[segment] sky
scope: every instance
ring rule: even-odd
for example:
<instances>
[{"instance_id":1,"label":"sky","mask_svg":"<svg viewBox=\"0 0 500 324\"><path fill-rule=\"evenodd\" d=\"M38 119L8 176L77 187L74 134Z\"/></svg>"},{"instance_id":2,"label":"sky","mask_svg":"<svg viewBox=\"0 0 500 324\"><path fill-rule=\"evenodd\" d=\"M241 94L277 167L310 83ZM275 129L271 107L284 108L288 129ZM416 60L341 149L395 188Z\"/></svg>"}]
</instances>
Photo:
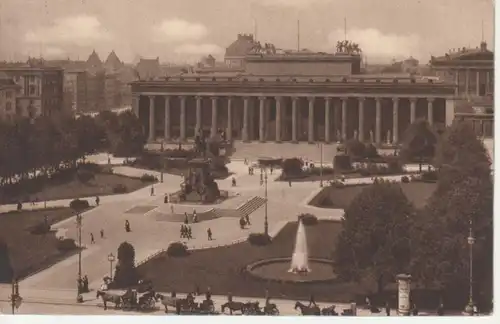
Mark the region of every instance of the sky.
<instances>
[{"instance_id":1,"label":"sky","mask_svg":"<svg viewBox=\"0 0 500 324\"><path fill-rule=\"evenodd\" d=\"M95 49L103 61L112 49L122 61L131 62L139 57L150 58L159 57L162 62L177 63L195 63L204 55L213 54L218 60L223 58L225 49L236 39L238 33L257 33L257 39L262 43L272 43L279 49L297 49L297 21L300 20L300 48L334 53L336 41L343 40L346 33L348 39L359 44L369 63L386 63L394 59L403 59L412 56L424 62L428 61L431 55L442 55L450 49L466 46L478 47L484 30L484 38L493 49L494 27L493 0L0 0L0 60L23 60L28 56L42 56L48 59L67 58L84 60Z\"/></svg>"}]
</instances>

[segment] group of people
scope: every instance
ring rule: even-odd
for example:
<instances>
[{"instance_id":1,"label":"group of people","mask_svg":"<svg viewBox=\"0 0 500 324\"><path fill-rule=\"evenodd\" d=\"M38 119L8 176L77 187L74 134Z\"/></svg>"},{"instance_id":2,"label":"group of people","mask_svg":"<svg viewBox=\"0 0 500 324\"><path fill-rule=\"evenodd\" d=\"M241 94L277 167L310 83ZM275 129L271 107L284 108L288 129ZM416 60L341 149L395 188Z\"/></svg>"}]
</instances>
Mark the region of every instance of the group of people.
<instances>
[{"instance_id":1,"label":"group of people","mask_svg":"<svg viewBox=\"0 0 500 324\"><path fill-rule=\"evenodd\" d=\"M181 224L180 232L180 236L181 240L183 238L192 239L192 231L190 226L185 224Z\"/></svg>"},{"instance_id":2,"label":"group of people","mask_svg":"<svg viewBox=\"0 0 500 324\"><path fill-rule=\"evenodd\" d=\"M78 294L86 293L90 291L89 288L89 283L87 275L84 275L83 278L81 278L77 279L78 289Z\"/></svg>"}]
</instances>

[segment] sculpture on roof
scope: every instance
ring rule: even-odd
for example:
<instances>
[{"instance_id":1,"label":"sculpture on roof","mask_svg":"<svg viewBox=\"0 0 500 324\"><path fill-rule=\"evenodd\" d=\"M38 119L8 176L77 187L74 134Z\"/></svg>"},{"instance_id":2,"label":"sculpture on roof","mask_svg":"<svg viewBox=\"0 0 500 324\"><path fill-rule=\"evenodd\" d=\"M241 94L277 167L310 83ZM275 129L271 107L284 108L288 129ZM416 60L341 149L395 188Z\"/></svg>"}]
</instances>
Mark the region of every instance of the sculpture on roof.
<instances>
[{"instance_id":1,"label":"sculpture on roof","mask_svg":"<svg viewBox=\"0 0 500 324\"><path fill-rule=\"evenodd\" d=\"M338 53L355 54L360 54L362 51L358 44L347 40L343 40L345 41L338 41L336 47Z\"/></svg>"},{"instance_id":2,"label":"sculpture on roof","mask_svg":"<svg viewBox=\"0 0 500 324\"><path fill-rule=\"evenodd\" d=\"M276 54L276 49L274 45L270 43L265 43L263 47L260 42L255 42L250 52L252 54Z\"/></svg>"}]
</instances>

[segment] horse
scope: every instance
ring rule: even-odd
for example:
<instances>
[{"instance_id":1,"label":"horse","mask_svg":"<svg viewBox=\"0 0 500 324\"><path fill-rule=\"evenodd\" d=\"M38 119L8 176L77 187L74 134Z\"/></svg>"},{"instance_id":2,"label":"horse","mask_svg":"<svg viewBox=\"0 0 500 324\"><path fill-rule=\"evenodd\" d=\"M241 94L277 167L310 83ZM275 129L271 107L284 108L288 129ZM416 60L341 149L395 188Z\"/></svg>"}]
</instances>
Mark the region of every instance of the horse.
<instances>
[{"instance_id":1,"label":"horse","mask_svg":"<svg viewBox=\"0 0 500 324\"><path fill-rule=\"evenodd\" d=\"M222 305L221 306L221 312L224 313L225 309L228 308L229 308L230 312L230 315L232 315L232 312L235 311L240 311L243 315L244 311L245 313L246 307L245 303L241 302L230 301Z\"/></svg>"},{"instance_id":2,"label":"horse","mask_svg":"<svg viewBox=\"0 0 500 324\"><path fill-rule=\"evenodd\" d=\"M294 308L295 309L299 308L301 312L302 315L322 315L318 306L314 306L310 307L303 304L299 301L297 301Z\"/></svg>"},{"instance_id":3,"label":"horse","mask_svg":"<svg viewBox=\"0 0 500 324\"><path fill-rule=\"evenodd\" d=\"M336 316L339 314L335 311L335 307L333 304L332 306L326 307L321 310L321 314L325 316Z\"/></svg>"},{"instance_id":4,"label":"horse","mask_svg":"<svg viewBox=\"0 0 500 324\"><path fill-rule=\"evenodd\" d=\"M168 313L168 307L172 307L177 309L178 307L182 308L184 306L188 306L190 302L186 299L184 299L176 297L165 296L159 293L154 296L155 300L160 300L160 302L165 308L165 313Z\"/></svg>"},{"instance_id":5,"label":"horse","mask_svg":"<svg viewBox=\"0 0 500 324\"><path fill-rule=\"evenodd\" d=\"M98 290L96 294L96 298L97 298L101 297L104 306L104 310L107 310L107 302L109 302L115 304L115 309L117 309L122 304L123 300L122 301L122 296L99 290Z\"/></svg>"},{"instance_id":6,"label":"horse","mask_svg":"<svg viewBox=\"0 0 500 324\"><path fill-rule=\"evenodd\" d=\"M254 302L248 302L244 304L244 312L248 315L253 315L260 314L261 312L258 300Z\"/></svg>"}]
</instances>

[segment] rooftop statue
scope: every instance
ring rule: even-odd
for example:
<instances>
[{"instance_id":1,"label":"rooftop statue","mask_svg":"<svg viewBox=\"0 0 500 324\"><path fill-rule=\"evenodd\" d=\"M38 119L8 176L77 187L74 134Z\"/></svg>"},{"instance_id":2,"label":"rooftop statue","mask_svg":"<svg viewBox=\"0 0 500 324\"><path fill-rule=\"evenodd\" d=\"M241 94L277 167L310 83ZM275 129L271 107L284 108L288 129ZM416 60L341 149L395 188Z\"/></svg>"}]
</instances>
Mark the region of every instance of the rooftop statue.
<instances>
[{"instance_id":1,"label":"rooftop statue","mask_svg":"<svg viewBox=\"0 0 500 324\"><path fill-rule=\"evenodd\" d=\"M347 40L343 40L345 41L338 41L336 47L338 53L355 54L360 54L362 51L358 44Z\"/></svg>"}]
</instances>

